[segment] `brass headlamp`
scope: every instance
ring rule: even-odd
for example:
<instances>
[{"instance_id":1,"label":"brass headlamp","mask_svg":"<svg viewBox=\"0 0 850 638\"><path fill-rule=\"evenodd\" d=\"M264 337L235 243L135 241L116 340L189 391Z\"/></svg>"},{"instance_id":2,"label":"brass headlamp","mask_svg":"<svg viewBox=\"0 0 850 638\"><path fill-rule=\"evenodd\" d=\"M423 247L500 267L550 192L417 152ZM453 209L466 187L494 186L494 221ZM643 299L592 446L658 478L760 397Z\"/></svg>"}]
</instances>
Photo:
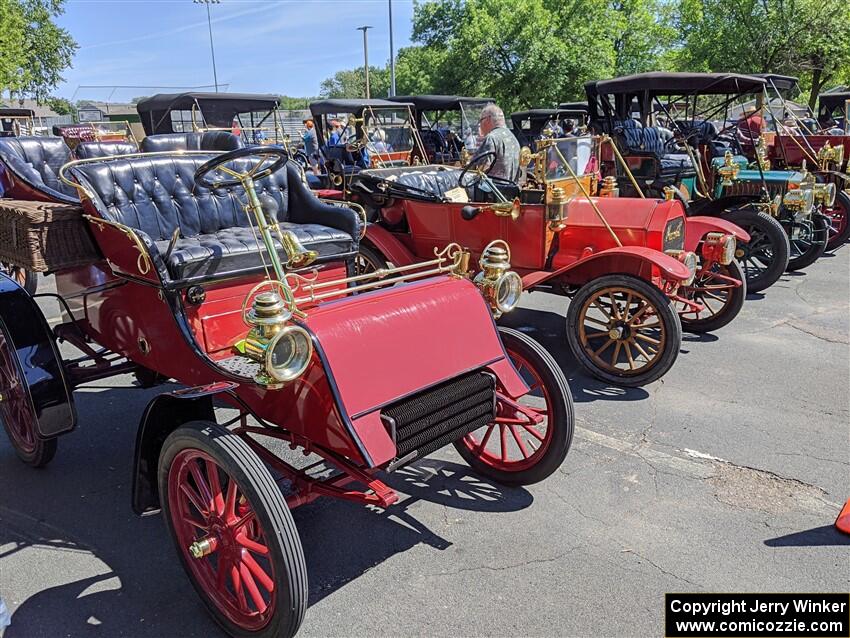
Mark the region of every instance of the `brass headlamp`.
<instances>
[{"instance_id":1,"label":"brass headlamp","mask_svg":"<svg viewBox=\"0 0 850 638\"><path fill-rule=\"evenodd\" d=\"M736 239L733 235L720 232L711 232L706 235L702 245L701 251L703 258L707 261L716 261L723 265L729 265L735 257L737 247L737 243Z\"/></svg>"},{"instance_id":2,"label":"brass headlamp","mask_svg":"<svg viewBox=\"0 0 850 638\"><path fill-rule=\"evenodd\" d=\"M250 309L246 313L243 305L243 319L251 328L247 336L237 347L245 356L261 364L260 369L255 375L254 380L258 383L271 388L279 388L285 383L299 377L306 369L312 357L313 351L312 338L302 327L288 323L293 315L291 294L282 285L275 289L264 291L256 295ZM245 305L257 289L280 282L263 281L247 295Z\"/></svg>"},{"instance_id":3,"label":"brass headlamp","mask_svg":"<svg viewBox=\"0 0 850 638\"><path fill-rule=\"evenodd\" d=\"M510 250L506 242L499 240L494 240L485 247L479 260L482 271L475 276L474 282L479 288L488 302L496 318L514 309L519 302L522 291L522 281L518 274L510 269Z\"/></svg>"},{"instance_id":4,"label":"brass headlamp","mask_svg":"<svg viewBox=\"0 0 850 638\"><path fill-rule=\"evenodd\" d=\"M740 169L739 165L735 162L731 151L726 150L724 157L724 164L718 167L717 171L722 180L720 184L724 187L728 187L733 185L733 181L737 179Z\"/></svg>"},{"instance_id":5,"label":"brass headlamp","mask_svg":"<svg viewBox=\"0 0 850 638\"><path fill-rule=\"evenodd\" d=\"M815 203L824 205L825 207L830 208L834 205L837 191L834 183L815 183L813 188L814 194L814 199Z\"/></svg>"},{"instance_id":6,"label":"brass headlamp","mask_svg":"<svg viewBox=\"0 0 850 638\"><path fill-rule=\"evenodd\" d=\"M793 212L805 214L811 211L815 203L815 181L814 176L805 171L805 166L803 169L803 179L798 183L794 182L788 183L788 191L784 196L782 202L785 207Z\"/></svg>"},{"instance_id":7,"label":"brass headlamp","mask_svg":"<svg viewBox=\"0 0 850 638\"><path fill-rule=\"evenodd\" d=\"M844 160L844 147L841 143L833 148L828 140L824 144L819 150L816 157L821 170L828 170L830 165L833 165L840 170Z\"/></svg>"}]
</instances>

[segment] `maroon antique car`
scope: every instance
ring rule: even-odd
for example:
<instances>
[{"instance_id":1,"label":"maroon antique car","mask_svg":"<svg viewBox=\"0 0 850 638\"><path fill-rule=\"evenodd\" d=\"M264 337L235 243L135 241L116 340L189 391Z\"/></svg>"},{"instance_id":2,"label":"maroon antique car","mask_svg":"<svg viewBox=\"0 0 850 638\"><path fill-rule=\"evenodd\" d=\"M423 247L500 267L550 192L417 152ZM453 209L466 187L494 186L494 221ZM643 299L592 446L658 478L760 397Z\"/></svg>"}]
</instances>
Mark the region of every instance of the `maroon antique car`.
<instances>
[{"instance_id":1,"label":"maroon antique car","mask_svg":"<svg viewBox=\"0 0 850 638\"><path fill-rule=\"evenodd\" d=\"M33 466L46 465L57 451L57 437L75 428L73 389L85 382L135 370L150 371L149 379L172 378L186 387L153 398L138 427L131 504L138 514L161 509L183 567L212 616L230 635L291 636L299 629L308 603L307 571L299 537L289 509L324 495L388 508L398 497L377 472L394 470L450 444L481 476L510 485L540 482L558 468L568 451L573 431L572 403L566 381L553 359L532 340L515 331L496 328L490 309L511 310L516 275L503 257L507 247L494 243L474 283L470 276L469 253L451 245L423 262L363 275L352 274L364 222L351 208L321 202L304 184L302 172L281 149L263 147L218 154L183 152L77 160L60 169L61 184L73 184L81 192L80 233L92 233L97 247L89 264L56 270L56 286L65 321L50 327L32 297L10 279L0 276L0 419L20 459ZM264 441L278 440L317 456L320 462L298 469L274 454ZM81 357L63 360L57 348L57 339L78 347ZM238 416L217 421L217 406L235 407ZM288 479L291 489L284 495L269 471Z\"/></svg>"}]
</instances>

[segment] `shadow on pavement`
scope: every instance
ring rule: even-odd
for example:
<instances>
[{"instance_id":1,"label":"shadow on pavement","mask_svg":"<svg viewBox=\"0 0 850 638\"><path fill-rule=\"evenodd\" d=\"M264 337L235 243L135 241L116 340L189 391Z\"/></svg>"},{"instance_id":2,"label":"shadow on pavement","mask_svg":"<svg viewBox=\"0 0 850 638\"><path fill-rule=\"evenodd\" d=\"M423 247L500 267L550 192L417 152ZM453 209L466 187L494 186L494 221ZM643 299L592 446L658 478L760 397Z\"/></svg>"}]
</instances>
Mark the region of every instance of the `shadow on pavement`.
<instances>
[{"instance_id":1,"label":"shadow on pavement","mask_svg":"<svg viewBox=\"0 0 850 638\"><path fill-rule=\"evenodd\" d=\"M764 544L770 547L809 547L850 545L850 536L840 532L832 525L826 525L807 530L765 540Z\"/></svg>"},{"instance_id":2,"label":"shadow on pavement","mask_svg":"<svg viewBox=\"0 0 850 638\"><path fill-rule=\"evenodd\" d=\"M60 440L57 457L49 467L37 471L20 464L4 436L0 436L0 549L3 568L18 572L3 580L25 589L45 577L28 579L26 574L50 573L50 582L82 578L33 593L16 608L4 638L34 638L40 636L217 636L222 634L206 612L183 571L160 515L138 518L130 509L130 478L137 423L145 404L158 390L104 388L97 392L77 394L80 429ZM531 505L534 497L525 489L503 488L477 476L465 465L437 459L426 459L384 477L387 483L409 497L385 511L325 498L294 511L308 563L311 605L393 556L421 543L442 551L453 544L416 518L415 504L423 500L453 508L497 513L521 510ZM26 593L3 591L6 601ZM56 557L44 559L46 549Z\"/></svg>"}]
</instances>

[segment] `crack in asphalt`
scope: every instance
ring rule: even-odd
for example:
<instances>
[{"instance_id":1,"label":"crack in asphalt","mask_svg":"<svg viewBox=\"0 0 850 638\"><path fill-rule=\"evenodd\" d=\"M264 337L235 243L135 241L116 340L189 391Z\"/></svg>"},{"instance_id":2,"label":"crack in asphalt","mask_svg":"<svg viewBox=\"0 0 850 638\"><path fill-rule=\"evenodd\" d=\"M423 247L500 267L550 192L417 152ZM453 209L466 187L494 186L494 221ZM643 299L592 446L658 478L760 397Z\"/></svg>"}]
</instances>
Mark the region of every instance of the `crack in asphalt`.
<instances>
[{"instance_id":1,"label":"crack in asphalt","mask_svg":"<svg viewBox=\"0 0 850 638\"><path fill-rule=\"evenodd\" d=\"M622 553L629 553L641 559L662 573L672 577L682 582L684 582L696 587L701 587L701 585L686 578L680 576L663 568L652 560L632 549L624 549Z\"/></svg>"},{"instance_id":2,"label":"crack in asphalt","mask_svg":"<svg viewBox=\"0 0 850 638\"><path fill-rule=\"evenodd\" d=\"M448 572L438 572L422 574L426 577L437 577L452 576L464 573L478 571L504 571L532 565L550 563L561 559L577 550L586 548L584 545L576 545L552 557L547 558L533 559L518 563L498 566L488 565L481 565Z\"/></svg>"}]
</instances>

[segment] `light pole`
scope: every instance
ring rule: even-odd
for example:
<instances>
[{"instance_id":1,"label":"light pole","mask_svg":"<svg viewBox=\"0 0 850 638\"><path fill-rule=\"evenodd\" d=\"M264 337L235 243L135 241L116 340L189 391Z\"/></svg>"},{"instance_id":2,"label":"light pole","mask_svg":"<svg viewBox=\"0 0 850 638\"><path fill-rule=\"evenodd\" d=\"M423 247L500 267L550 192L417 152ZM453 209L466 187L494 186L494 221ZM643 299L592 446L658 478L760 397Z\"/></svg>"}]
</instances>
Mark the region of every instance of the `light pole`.
<instances>
[{"instance_id":1,"label":"light pole","mask_svg":"<svg viewBox=\"0 0 850 638\"><path fill-rule=\"evenodd\" d=\"M214 77L215 92L218 92L218 86L216 65L211 24L210 4L216 4L220 3L220 0L193 0L194 3L206 5L210 42L211 53Z\"/></svg>"},{"instance_id":2,"label":"light pole","mask_svg":"<svg viewBox=\"0 0 850 638\"><path fill-rule=\"evenodd\" d=\"M366 99L370 99L369 63L368 65L368 51L367 30L371 28L371 26L365 25L356 29L361 30L363 33L364 66L365 76L365 95Z\"/></svg>"},{"instance_id":3,"label":"light pole","mask_svg":"<svg viewBox=\"0 0 850 638\"><path fill-rule=\"evenodd\" d=\"M392 0L388 0L389 10L389 34L390 56L390 96L396 96L396 88L395 65L394 56L393 33L392 4Z\"/></svg>"}]
</instances>

